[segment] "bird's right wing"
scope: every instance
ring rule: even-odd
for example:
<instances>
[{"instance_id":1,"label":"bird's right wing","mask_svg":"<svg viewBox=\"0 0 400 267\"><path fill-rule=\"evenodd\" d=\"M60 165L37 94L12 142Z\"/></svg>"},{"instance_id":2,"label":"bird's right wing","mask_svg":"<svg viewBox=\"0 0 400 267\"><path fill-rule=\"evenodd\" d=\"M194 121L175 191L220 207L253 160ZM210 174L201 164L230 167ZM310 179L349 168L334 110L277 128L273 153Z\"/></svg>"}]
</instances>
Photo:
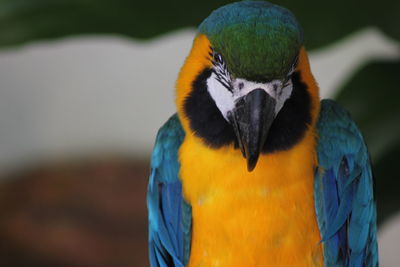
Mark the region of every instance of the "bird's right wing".
<instances>
[{"instance_id":1,"label":"bird's right wing","mask_svg":"<svg viewBox=\"0 0 400 267\"><path fill-rule=\"evenodd\" d=\"M180 166L178 158L178 151L184 137L184 132L176 114L169 119L159 131L157 137L151 160L151 173L149 181L147 199L149 222L149 247L150 265L153 267L169 267L176 266L182 267L186 265L188 261L190 252L191 232L191 206L182 198L182 184L178 177L179 170Z\"/></svg>"},{"instance_id":2,"label":"bird's right wing","mask_svg":"<svg viewBox=\"0 0 400 267\"><path fill-rule=\"evenodd\" d=\"M322 100L321 109L317 127L319 139L317 148L319 165L316 172L314 193L317 218L324 245L324 252L325 266L336 267L352 266L357 267L369 266L374 267L378 265L378 258L376 228L376 212L373 191L373 182L369 157L362 135L348 113L333 100Z\"/></svg>"}]
</instances>

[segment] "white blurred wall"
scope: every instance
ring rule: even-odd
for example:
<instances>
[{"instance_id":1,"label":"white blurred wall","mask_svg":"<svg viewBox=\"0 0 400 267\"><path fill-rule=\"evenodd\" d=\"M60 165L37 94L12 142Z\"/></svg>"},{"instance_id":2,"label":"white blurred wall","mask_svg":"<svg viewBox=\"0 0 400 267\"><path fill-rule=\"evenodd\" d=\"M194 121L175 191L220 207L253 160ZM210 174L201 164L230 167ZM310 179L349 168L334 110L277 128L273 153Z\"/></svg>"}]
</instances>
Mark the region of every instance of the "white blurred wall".
<instances>
[{"instance_id":1,"label":"white blurred wall","mask_svg":"<svg viewBox=\"0 0 400 267\"><path fill-rule=\"evenodd\" d=\"M12 49L0 50L0 169L21 164L27 161L50 157L61 157L83 153L87 154L109 150L120 151L134 155L149 155L157 129L174 111L174 84L179 70L190 49L195 32L194 30L183 30L166 35L147 42L143 42L112 36L95 36L77 37L48 42L36 43ZM313 72L320 85L322 98L334 96L335 92L353 73L357 68L371 59L400 57L398 44L386 38L378 31L372 28L368 28L326 48L311 52L310 58Z\"/></svg>"}]
</instances>

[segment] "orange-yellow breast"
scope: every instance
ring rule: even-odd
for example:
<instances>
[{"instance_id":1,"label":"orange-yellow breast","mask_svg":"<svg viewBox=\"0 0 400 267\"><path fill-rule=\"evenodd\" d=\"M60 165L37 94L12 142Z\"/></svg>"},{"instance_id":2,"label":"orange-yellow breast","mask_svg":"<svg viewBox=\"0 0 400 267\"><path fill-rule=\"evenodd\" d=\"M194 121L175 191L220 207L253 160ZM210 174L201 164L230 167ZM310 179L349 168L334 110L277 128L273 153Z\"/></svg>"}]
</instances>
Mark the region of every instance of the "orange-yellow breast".
<instances>
[{"instance_id":1,"label":"orange-yellow breast","mask_svg":"<svg viewBox=\"0 0 400 267\"><path fill-rule=\"evenodd\" d=\"M299 68L309 70L302 75L304 82L313 87L310 93L313 99L313 122L302 141L290 150L267 155L261 155L254 172L247 172L246 162L239 151L230 146L212 150L190 131L187 119L181 107L195 77L204 68L210 66L208 55L209 43L205 35L200 35L195 41L190 55L181 71L177 84L177 97L178 113L186 133L186 136L179 152L179 157L181 164L180 176L183 186L184 197L192 207L192 240L189 266L218 266L222 267L249 266L323 266L323 256L321 240L316 220L313 195L314 168L316 164L314 126L319 107L315 99L318 95L315 82L310 74L307 57L304 50L301 51Z\"/></svg>"},{"instance_id":2,"label":"orange-yellow breast","mask_svg":"<svg viewBox=\"0 0 400 267\"><path fill-rule=\"evenodd\" d=\"M188 136L180 149L181 170L180 174L183 184L184 196L192 206L193 222L190 266L322 266L322 252L320 242L320 237L315 217L313 197L313 176L314 156L304 143L289 152L283 152L273 155L261 156L255 169L252 173L247 172L245 161L239 153L234 153L233 148L225 148L218 150L212 150L206 147L193 137ZM307 138L312 139L311 135Z\"/></svg>"}]
</instances>

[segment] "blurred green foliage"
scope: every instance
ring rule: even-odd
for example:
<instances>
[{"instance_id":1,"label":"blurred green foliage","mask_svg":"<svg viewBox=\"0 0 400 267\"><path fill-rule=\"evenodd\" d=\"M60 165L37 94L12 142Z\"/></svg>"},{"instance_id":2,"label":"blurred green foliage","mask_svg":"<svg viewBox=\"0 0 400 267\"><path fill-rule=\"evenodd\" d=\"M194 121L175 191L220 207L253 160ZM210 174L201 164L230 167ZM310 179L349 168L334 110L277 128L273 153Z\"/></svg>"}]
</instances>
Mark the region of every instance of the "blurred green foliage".
<instances>
[{"instance_id":1,"label":"blurred green foliage","mask_svg":"<svg viewBox=\"0 0 400 267\"><path fill-rule=\"evenodd\" d=\"M12 45L39 39L60 37L77 34L94 33L108 33L125 35L136 38L150 38L169 31L185 27L196 27L213 10L220 6L234 1L220 0L196 0L190 1L180 0L160 1L101 0L0 0L0 46ZM400 1L393 0L371 1L348 1L344 0L328 1L311 0L305 1L283 0L272 2L289 8L297 17L305 31L307 48L314 48L328 44L354 31L367 26L377 26L393 38L400 39L400 17L398 13L400 9Z\"/></svg>"},{"instance_id":2,"label":"blurred green foliage","mask_svg":"<svg viewBox=\"0 0 400 267\"><path fill-rule=\"evenodd\" d=\"M0 45L11 45L39 39L61 37L71 35L93 33L121 34L136 38L150 38L166 32L184 27L197 25L212 10L230 1L143 1L121 0L8 0L0 0Z\"/></svg>"}]
</instances>

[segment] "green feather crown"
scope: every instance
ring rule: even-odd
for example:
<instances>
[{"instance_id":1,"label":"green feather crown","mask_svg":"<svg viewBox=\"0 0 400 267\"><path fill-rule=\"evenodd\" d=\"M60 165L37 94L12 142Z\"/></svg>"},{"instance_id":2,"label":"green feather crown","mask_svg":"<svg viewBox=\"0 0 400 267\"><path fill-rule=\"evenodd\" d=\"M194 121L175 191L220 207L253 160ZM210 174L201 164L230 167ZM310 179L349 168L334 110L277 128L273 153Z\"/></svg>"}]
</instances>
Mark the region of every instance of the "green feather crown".
<instances>
[{"instance_id":1,"label":"green feather crown","mask_svg":"<svg viewBox=\"0 0 400 267\"><path fill-rule=\"evenodd\" d=\"M303 42L303 36L301 28L293 14L288 10L279 6L266 2L260 1L243 1L224 6L212 12L210 16L203 21L199 27L199 32L205 34L209 39L215 51L221 54L224 59L231 74L237 77L244 78L255 81L266 81L276 79L284 79L287 73L290 69L296 57Z\"/></svg>"}]
</instances>

